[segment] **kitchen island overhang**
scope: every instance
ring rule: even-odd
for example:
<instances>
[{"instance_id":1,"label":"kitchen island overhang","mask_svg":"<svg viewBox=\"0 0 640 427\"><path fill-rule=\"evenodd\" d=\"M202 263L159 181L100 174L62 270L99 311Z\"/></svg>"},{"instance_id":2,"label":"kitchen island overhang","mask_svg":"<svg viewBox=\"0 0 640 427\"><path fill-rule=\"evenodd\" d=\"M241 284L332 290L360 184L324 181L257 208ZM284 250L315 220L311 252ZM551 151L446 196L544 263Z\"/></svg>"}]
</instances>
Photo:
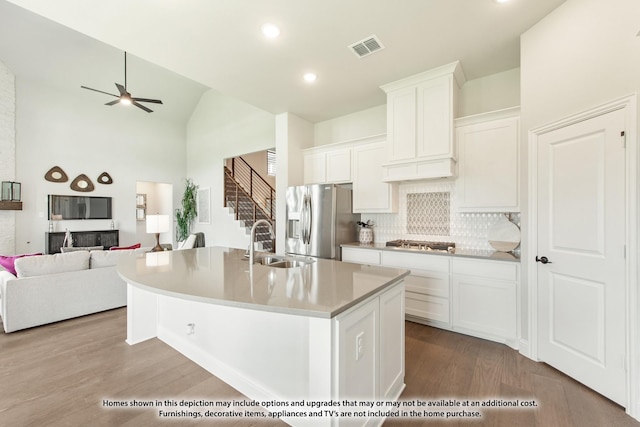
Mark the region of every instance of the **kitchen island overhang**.
<instances>
[{"instance_id":1,"label":"kitchen island overhang","mask_svg":"<svg viewBox=\"0 0 640 427\"><path fill-rule=\"evenodd\" d=\"M366 266L319 259L299 267L283 269L256 264L250 269L243 250L209 247L189 250L125 257L118 264L118 272L128 284L127 342L132 345L156 336L251 399L260 402L339 401L345 399L367 401L397 400L404 387L404 277L410 273L406 270ZM293 425L341 425L341 419L333 416L293 417L281 416L283 420ZM378 425L383 419L367 416L342 420L350 425Z\"/></svg>"}]
</instances>

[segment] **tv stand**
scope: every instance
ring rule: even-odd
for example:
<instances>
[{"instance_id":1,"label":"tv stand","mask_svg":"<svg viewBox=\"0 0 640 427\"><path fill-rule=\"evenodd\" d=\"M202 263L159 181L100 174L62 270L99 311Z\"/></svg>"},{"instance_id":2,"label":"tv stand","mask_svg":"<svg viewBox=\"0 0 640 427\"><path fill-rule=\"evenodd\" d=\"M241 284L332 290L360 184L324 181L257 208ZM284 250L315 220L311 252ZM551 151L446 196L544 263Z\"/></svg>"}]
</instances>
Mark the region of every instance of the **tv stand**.
<instances>
[{"instance_id":1,"label":"tv stand","mask_svg":"<svg viewBox=\"0 0 640 427\"><path fill-rule=\"evenodd\" d=\"M73 247L103 246L105 250L107 250L114 246L119 246L119 230L102 230L98 231L70 231L73 241ZM60 253L64 240L66 232L45 232L45 253L48 254Z\"/></svg>"}]
</instances>

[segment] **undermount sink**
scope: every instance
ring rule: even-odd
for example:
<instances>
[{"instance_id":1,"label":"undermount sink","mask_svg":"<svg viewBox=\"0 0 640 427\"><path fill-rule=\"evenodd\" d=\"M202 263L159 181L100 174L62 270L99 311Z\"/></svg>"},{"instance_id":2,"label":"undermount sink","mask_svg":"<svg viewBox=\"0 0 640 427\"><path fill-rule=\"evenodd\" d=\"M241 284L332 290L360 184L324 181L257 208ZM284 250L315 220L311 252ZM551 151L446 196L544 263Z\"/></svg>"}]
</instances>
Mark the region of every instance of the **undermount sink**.
<instances>
[{"instance_id":1,"label":"undermount sink","mask_svg":"<svg viewBox=\"0 0 640 427\"><path fill-rule=\"evenodd\" d=\"M271 256L267 255L260 258L259 263L266 266L270 267L281 268L289 268L300 267L313 262L313 260L309 259L298 258L279 256Z\"/></svg>"}]
</instances>

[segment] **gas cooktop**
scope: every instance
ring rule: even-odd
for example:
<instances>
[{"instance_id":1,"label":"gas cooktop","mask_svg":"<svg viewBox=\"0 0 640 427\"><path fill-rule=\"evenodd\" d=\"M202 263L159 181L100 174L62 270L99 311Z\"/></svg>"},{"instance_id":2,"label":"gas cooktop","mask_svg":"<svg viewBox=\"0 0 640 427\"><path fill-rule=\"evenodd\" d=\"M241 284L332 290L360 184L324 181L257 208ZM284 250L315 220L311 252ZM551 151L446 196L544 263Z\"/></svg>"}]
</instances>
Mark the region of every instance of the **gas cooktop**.
<instances>
[{"instance_id":1,"label":"gas cooktop","mask_svg":"<svg viewBox=\"0 0 640 427\"><path fill-rule=\"evenodd\" d=\"M403 240L399 239L395 240L386 242L386 247L394 247L419 251L453 252L455 251L455 243L449 242L431 242L427 241L407 240Z\"/></svg>"}]
</instances>

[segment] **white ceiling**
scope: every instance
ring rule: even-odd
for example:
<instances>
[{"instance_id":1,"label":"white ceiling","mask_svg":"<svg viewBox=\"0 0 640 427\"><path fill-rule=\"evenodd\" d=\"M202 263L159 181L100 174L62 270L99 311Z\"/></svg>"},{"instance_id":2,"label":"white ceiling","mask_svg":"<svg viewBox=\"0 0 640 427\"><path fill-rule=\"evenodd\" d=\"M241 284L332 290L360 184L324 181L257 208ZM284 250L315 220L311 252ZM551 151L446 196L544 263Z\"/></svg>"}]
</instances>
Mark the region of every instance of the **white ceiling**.
<instances>
[{"instance_id":1,"label":"white ceiling","mask_svg":"<svg viewBox=\"0 0 640 427\"><path fill-rule=\"evenodd\" d=\"M382 104L386 99L379 86L459 59L468 81L519 66L519 36L565 0L512 0L504 5L491 0L223 0L9 0L16 4L70 28L62 27L0 0L0 59L18 75L33 79L45 78L52 84L77 89L80 84L115 93L114 82L123 83L122 50L130 52L128 87L134 96L163 99L166 104L157 108L186 120L206 86L275 114L288 111L314 123ZM375 34L386 48L366 58L357 58L346 46ZM275 40L266 40L259 30L264 22L273 22L281 28L281 36ZM313 70L319 79L312 85L302 82L302 73ZM98 102L112 100L104 95L84 91Z\"/></svg>"}]
</instances>

